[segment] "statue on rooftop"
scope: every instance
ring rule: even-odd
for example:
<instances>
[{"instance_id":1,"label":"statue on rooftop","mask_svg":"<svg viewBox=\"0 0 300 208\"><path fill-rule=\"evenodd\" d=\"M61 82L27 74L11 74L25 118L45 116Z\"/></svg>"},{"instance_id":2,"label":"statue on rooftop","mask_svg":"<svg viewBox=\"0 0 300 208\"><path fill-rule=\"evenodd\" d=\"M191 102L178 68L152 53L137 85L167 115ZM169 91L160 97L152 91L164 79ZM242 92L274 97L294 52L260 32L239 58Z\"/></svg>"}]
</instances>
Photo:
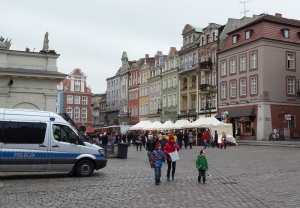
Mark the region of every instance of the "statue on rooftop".
<instances>
[{"instance_id":1,"label":"statue on rooftop","mask_svg":"<svg viewBox=\"0 0 300 208\"><path fill-rule=\"evenodd\" d=\"M0 48L9 49L12 43L11 42L12 39L8 40L8 38L6 38L6 41L1 35L0 40Z\"/></svg>"},{"instance_id":2,"label":"statue on rooftop","mask_svg":"<svg viewBox=\"0 0 300 208\"><path fill-rule=\"evenodd\" d=\"M48 33L47 31L44 37L44 42L42 51L43 50L44 51L48 51L49 49L49 44Z\"/></svg>"}]
</instances>

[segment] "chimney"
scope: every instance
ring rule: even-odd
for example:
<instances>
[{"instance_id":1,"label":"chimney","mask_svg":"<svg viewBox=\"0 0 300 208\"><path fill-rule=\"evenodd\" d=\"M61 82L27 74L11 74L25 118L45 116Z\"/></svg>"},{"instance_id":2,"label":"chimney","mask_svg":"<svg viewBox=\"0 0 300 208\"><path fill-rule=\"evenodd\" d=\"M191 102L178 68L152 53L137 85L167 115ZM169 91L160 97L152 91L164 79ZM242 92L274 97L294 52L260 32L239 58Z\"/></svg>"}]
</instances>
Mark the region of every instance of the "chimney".
<instances>
[{"instance_id":1,"label":"chimney","mask_svg":"<svg viewBox=\"0 0 300 208\"><path fill-rule=\"evenodd\" d=\"M149 58L149 54L145 54L145 58Z\"/></svg>"},{"instance_id":2,"label":"chimney","mask_svg":"<svg viewBox=\"0 0 300 208\"><path fill-rule=\"evenodd\" d=\"M275 13L275 16L278 17L282 17L282 14L280 13Z\"/></svg>"}]
</instances>

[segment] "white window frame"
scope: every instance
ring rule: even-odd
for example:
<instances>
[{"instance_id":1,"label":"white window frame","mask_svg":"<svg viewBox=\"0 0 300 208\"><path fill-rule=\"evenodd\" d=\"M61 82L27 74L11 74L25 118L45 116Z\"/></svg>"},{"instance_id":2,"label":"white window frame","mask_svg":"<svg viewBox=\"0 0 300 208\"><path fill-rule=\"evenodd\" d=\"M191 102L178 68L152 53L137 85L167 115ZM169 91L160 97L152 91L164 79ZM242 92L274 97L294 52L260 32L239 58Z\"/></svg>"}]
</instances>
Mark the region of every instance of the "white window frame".
<instances>
[{"instance_id":1,"label":"white window frame","mask_svg":"<svg viewBox=\"0 0 300 208\"><path fill-rule=\"evenodd\" d=\"M80 104L80 96L75 96L74 99L74 104Z\"/></svg>"},{"instance_id":2,"label":"white window frame","mask_svg":"<svg viewBox=\"0 0 300 208\"><path fill-rule=\"evenodd\" d=\"M287 81L287 94L290 95L295 95L295 78L288 78Z\"/></svg>"},{"instance_id":3,"label":"white window frame","mask_svg":"<svg viewBox=\"0 0 300 208\"><path fill-rule=\"evenodd\" d=\"M167 82L166 77L163 81L163 89L166 89L167 85Z\"/></svg>"},{"instance_id":4,"label":"white window frame","mask_svg":"<svg viewBox=\"0 0 300 208\"><path fill-rule=\"evenodd\" d=\"M87 118L87 109L83 108L81 111L81 118Z\"/></svg>"},{"instance_id":5,"label":"white window frame","mask_svg":"<svg viewBox=\"0 0 300 208\"><path fill-rule=\"evenodd\" d=\"M230 62L230 67L231 65L230 69L231 73L236 73L236 59L231 59Z\"/></svg>"},{"instance_id":6,"label":"white window frame","mask_svg":"<svg viewBox=\"0 0 300 208\"><path fill-rule=\"evenodd\" d=\"M87 105L88 103L88 97L86 96L82 96L82 105Z\"/></svg>"},{"instance_id":7,"label":"white window frame","mask_svg":"<svg viewBox=\"0 0 300 208\"><path fill-rule=\"evenodd\" d=\"M246 71L246 56L241 56L240 59L240 71Z\"/></svg>"},{"instance_id":8,"label":"white window frame","mask_svg":"<svg viewBox=\"0 0 300 208\"><path fill-rule=\"evenodd\" d=\"M246 96L246 91L247 93L246 89L247 91L246 84L246 79L241 79L240 82L240 96Z\"/></svg>"},{"instance_id":9,"label":"white window frame","mask_svg":"<svg viewBox=\"0 0 300 208\"><path fill-rule=\"evenodd\" d=\"M237 35L233 35L232 38L232 43L235 44L237 43L237 38L238 40Z\"/></svg>"},{"instance_id":10,"label":"white window frame","mask_svg":"<svg viewBox=\"0 0 300 208\"><path fill-rule=\"evenodd\" d=\"M257 94L257 77L255 76L256 77L251 77L250 79L251 93L252 94Z\"/></svg>"},{"instance_id":11,"label":"white window frame","mask_svg":"<svg viewBox=\"0 0 300 208\"><path fill-rule=\"evenodd\" d=\"M248 29L245 33L245 37L246 41L248 39L250 39L251 35L251 31L249 30Z\"/></svg>"},{"instance_id":12,"label":"white window frame","mask_svg":"<svg viewBox=\"0 0 300 208\"><path fill-rule=\"evenodd\" d=\"M257 54L255 53L251 53L250 57L251 55L251 69L253 69L257 68L256 60L257 58Z\"/></svg>"},{"instance_id":13,"label":"white window frame","mask_svg":"<svg viewBox=\"0 0 300 208\"><path fill-rule=\"evenodd\" d=\"M226 76L226 63L227 62L223 61L221 63L221 76Z\"/></svg>"},{"instance_id":14,"label":"white window frame","mask_svg":"<svg viewBox=\"0 0 300 208\"><path fill-rule=\"evenodd\" d=\"M171 107L172 105L172 95L170 94L168 94L168 107Z\"/></svg>"},{"instance_id":15,"label":"white window frame","mask_svg":"<svg viewBox=\"0 0 300 208\"><path fill-rule=\"evenodd\" d=\"M166 95L163 95L163 107L166 107Z\"/></svg>"},{"instance_id":16,"label":"white window frame","mask_svg":"<svg viewBox=\"0 0 300 208\"><path fill-rule=\"evenodd\" d=\"M80 118L80 109L79 108L75 108L74 111L74 118Z\"/></svg>"},{"instance_id":17,"label":"white window frame","mask_svg":"<svg viewBox=\"0 0 300 208\"><path fill-rule=\"evenodd\" d=\"M226 89L227 91L226 87L227 89L227 84L226 83L222 83L221 86L221 97L222 99L226 99Z\"/></svg>"},{"instance_id":18,"label":"white window frame","mask_svg":"<svg viewBox=\"0 0 300 208\"><path fill-rule=\"evenodd\" d=\"M174 87L177 86L177 76L175 76L177 75L173 76L173 85Z\"/></svg>"},{"instance_id":19,"label":"white window frame","mask_svg":"<svg viewBox=\"0 0 300 208\"><path fill-rule=\"evenodd\" d=\"M171 88L172 86L172 78L170 77L168 77L168 88Z\"/></svg>"},{"instance_id":20,"label":"white window frame","mask_svg":"<svg viewBox=\"0 0 300 208\"><path fill-rule=\"evenodd\" d=\"M236 97L236 81L231 81L230 84L230 97L232 98Z\"/></svg>"},{"instance_id":21,"label":"white window frame","mask_svg":"<svg viewBox=\"0 0 300 208\"><path fill-rule=\"evenodd\" d=\"M72 117L73 119L72 114L73 116L72 108L68 107L67 109L67 113L71 119Z\"/></svg>"},{"instance_id":22,"label":"white window frame","mask_svg":"<svg viewBox=\"0 0 300 208\"><path fill-rule=\"evenodd\" d=\"M289 30L288 29L284 29L283 34L284 34L284 38L289 38L290 37Z\"/></svg>"},{"instance_id":23,"label":"white window frame","mask_svg":"<svg viewBox=\"0 0 300 208\"><path fill-rule=\"evenodd\" d=\"M67 104L73 104L73 96L71 95L67 95Z\"/></svg>"},{"instance_id":24,"label":"white window frame","mask_svg":"<svg viewBox=\"0 0 300 208\"><path fill-rule=\"evenodd\" d=\"M287 55L287 69L292 70L296 69L295 68L295 54L289 53Z\"/></svg>"},{"instance_id":25,"label":"white window frame","mask_svg":"<svg viewBox=\"0 0 300 208\"><path fill-rule=\"evenodd\" d=\"M177 104L177 96L175 92L173 95L173 106L176 106Z\"/></svg>"}]
</instances>

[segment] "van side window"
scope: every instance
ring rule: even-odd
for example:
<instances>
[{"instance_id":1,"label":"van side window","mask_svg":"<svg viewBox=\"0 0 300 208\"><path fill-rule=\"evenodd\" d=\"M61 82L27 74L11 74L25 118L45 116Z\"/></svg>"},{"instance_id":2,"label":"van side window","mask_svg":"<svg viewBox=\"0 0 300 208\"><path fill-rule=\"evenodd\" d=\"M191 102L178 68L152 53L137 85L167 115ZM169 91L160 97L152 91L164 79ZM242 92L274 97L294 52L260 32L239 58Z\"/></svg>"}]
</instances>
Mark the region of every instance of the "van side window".
<instances>
[{"instance_id":1,"label":"van side window","mask_svg":"<svg viewBox=\"0 0 300 208\"><path fill-rule=\"evenodd\" d=\"M71 143L76 143L76 141L78 137L76 133L69 127L64 125L54 124L53 125L53 135L55 140L60 141Z\"/></svg>"},{"instance_id":2,"label":"van side window","mask_svg":"<svg viewBox=\"0 0 300 208\"><path fill-rule=\"evenodd\" d=\"M6 121L4 122L3 123L3 142L6 143L10 143L31 144L41 144L44 142L47 125L46 123L42 123L24 122L10 122Z\"/></svg>"}]
</instances>

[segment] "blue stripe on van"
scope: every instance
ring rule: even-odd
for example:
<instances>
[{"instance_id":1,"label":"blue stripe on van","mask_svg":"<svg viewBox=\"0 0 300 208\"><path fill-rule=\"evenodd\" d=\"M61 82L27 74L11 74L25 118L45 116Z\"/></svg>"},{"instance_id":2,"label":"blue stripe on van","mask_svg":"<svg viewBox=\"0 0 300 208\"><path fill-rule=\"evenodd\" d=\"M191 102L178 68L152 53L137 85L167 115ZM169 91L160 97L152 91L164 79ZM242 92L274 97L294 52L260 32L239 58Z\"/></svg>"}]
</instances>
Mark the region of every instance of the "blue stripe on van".
<instances>
[{"instance_id":1,"label":"blue stripe on van","mask_svg":"<svg viewBox=\"0 0 300 208\"><path fill-rule=\"evenodd\" d=\"M81 154L75 153L49 153L49 154L45 152L20 152L22 151L14 152L9 152L5 151L0 153L0 158L7 159L27 159L31 158L38 159L44 159L48 157L48 158L59 159L72 159L76 158ZM94 156L98 159L104 158L103 155L99 154L93 154L93 156Z\"/></svg>"}]
</instances>

